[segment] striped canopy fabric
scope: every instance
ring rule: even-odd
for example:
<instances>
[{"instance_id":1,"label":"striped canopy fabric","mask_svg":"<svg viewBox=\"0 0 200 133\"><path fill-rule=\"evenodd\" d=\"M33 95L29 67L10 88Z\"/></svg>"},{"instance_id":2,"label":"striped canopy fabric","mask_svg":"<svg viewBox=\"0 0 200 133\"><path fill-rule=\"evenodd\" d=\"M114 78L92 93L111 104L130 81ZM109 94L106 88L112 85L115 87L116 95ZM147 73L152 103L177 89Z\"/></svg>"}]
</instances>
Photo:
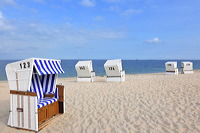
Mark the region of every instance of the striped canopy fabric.
<instances>
[{"instance_id":1,"label":"striped canopy fabric","mask_svg":"<svg viewBox=\"0 0 200 133\"><path fill-rule=\"evenodd\" d=\"M56 82L57 74L52 74L42 75L38 75L40 74L36 73L36 70L34 67L33 72L34 72L32 76L32 81L30 89L30 92L34 92L37 93L37 98L39 99L44 97L44 94L55 93L56 93Z\"/></svg>"},{"instance_id":2,"label":"striped canopy fabric","mask_svg":"<svg viewBox=\"0 0 200 133\"><path fill-rule=\"evenodd\" d=\"M60 62L59 60L55 60L39 59L34 59L34 65L33 69L32 82L30 88L30 92L34 92L37 93L37 99L43 99L45 94L53 93L55 94L55 98L58 98L57 93L58 93L56 87L56 83L57 75L60 73L64 73L64 72L60 64Z\"/></svg>"},{"instance_id":3,"label":"striped canopy fabric","mask_svg":"<svg viewBox=\"0 0 200 133\"><path fill-rule=\"evenodd\" d=\"M55 91L56 82L57 74L47 74L49 75L44 75L40 76L42 88L43 88L43 93L46 94L50 93L54 93Z\"/></svg>"},{"instance_id":4,"label":"striped canopy fabric","mask_svg":"<svg viewBox=\"0 0 200 133\"><path fill-rule=\"evenodd\" d=\"M60 64L60 61L58 60L50 60L46 59L48 60L40 59L35 59L34 61L34 65L39 75L51 74L55 74L64 73L64 72Z\"/></svg>"},{"instance_id":5,"label":"striped canopy fabric","mask_svg":"<svg viewBox=\"0 0 200 133\"><path fill-rule=\"evenodd\" d=\"M37 93L37 99L43 98L44 96L43 89L40 78L38 74L34 74L32 76L32 82L30 88L30 92L34 92ZM33 71L35 73L36 71L34 68Z\"/></svg>"}]
</instances>

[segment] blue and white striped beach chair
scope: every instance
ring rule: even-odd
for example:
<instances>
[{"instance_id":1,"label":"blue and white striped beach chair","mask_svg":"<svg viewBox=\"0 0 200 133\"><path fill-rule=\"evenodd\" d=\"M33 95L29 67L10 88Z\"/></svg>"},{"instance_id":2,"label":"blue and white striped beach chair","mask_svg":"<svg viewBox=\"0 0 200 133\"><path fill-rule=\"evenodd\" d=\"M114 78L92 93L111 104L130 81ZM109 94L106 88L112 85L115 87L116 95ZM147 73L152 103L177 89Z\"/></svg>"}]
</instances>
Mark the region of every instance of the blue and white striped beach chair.
<instances>
[{"instance_id":1,"label":"blue and white striped beach chair","mask_svg":"<svg viewBox=\"0 0 200 133\"><path fill-rule=\"evenodd\" d=\"M45 121L55 115L60 113L64 113L65 108L64 97L64 86L60 85L56 86L57 77L59 73L64 73L64 72L60 64L60 60L42 59L34 58L30 58L32 59L28 59L8 64L6 67L6 72L10 89L10 113L8 123L9 126L14 127L31 130L37 131L41 129L40 125Z\"/></svg>"}]
</instances>

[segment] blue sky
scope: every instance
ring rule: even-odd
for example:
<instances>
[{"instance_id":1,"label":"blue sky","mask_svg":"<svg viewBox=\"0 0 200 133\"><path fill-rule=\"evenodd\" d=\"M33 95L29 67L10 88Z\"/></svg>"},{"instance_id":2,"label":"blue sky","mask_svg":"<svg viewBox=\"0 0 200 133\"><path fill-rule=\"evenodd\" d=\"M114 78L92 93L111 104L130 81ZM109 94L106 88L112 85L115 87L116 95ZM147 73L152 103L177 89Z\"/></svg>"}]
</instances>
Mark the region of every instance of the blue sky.
<instances>
[{"instance_id":1,"label":"blue sky","mask_svg":"<svg viewBox=\"0 0 200 133\"><path fill-rule=\"evenodd\" d=\"M35 57L61 59L114 59L118 58L125 59L200 59L200 1L198 0L0 0L0 59L21 59Z\"/></svg>"}]
</instances>

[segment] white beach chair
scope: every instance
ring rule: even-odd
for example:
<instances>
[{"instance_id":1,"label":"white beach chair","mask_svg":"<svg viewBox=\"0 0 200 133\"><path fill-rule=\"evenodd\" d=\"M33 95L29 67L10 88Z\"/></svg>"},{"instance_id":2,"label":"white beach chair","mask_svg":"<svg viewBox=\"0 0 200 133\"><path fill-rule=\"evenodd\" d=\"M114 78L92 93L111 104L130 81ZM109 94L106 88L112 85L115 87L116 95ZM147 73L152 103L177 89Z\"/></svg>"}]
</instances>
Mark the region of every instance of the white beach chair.
<instances>
[{"instance_id":1,"label":"white beach chair","mask_svg":"<svg viewBox=\"0 0 200 133\"><path fill-rule=\"evenodd\" d=\"M122 68L122 63L121 59L117 59L119 60L107 60L105 64L104 65L105 70L107 78L106 76L107 83L108 82L124 82L125 80L125 72Z\"/></svg>"},{"instance_id":2,"label":"white beach chair","mask_svg":"<svg viewBox=\"0 0 200 133\"><path fill-rule=\"evenodd\" d=\"M94 82L95 80L95 72L93 71L92 62L93 61L78 61L78 62L75 66L77 73L77 82Z\"/></svg>"},{"instance_id":3,"label":"white beach chair","mask_svg":"<svg viewBox=\"0 0 200 133\"><path fill-rule=\"evenodd\" d=\"M177 62L166 62L165 64L166 70L166 74L178 74Z\"/></svg>"},{"instance_id":4,"label":"white beach chair","mask_svg":"<svg viewBox=\"0 0 200 133\"><path fill-rule=\"evenodd\" d=\"M10 90L10 107L8 125L12 127L31 130L35 131L39 131L48 122L45 120L50 120L54 116L60 113L65 113L65 109L64 86L60 85L56 85L57 77L59 73L65 73L62 69L60 64L60 60L41 59L33 58L20 61L8 64L7 64L6 68L6 72Z\"/></svg>"},{"instance_id":5,"label":"white beach chair","mask_svg":"<svg viewBox=\"0 0 200 133\"><path fill-rule=\"evenodd\" d=\"M191 62L182 62L181 65L181 73L184 74L192 74L193 72L193 63Z\"/></svg>"}]
</instances>

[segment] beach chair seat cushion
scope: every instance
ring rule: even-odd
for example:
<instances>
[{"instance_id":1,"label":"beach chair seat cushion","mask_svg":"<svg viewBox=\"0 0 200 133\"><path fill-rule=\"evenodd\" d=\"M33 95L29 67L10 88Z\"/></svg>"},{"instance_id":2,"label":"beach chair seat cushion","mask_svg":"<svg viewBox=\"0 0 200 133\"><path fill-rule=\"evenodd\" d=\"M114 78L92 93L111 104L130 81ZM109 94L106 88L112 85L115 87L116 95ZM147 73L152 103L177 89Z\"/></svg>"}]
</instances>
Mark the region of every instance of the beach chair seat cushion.
<instances>
[{"instance_id":1,"label":"beach chair seat cushion","mask_svg":"<svg viewBox=\"0 0 200 133\"><path fill-rule=\"evenodd\" d=\"M40 108L47 105L57 101L59 99L55 98L40 98L39 100L38 98L38 103L37 107Z\"/></svg>"}]
</instances>

